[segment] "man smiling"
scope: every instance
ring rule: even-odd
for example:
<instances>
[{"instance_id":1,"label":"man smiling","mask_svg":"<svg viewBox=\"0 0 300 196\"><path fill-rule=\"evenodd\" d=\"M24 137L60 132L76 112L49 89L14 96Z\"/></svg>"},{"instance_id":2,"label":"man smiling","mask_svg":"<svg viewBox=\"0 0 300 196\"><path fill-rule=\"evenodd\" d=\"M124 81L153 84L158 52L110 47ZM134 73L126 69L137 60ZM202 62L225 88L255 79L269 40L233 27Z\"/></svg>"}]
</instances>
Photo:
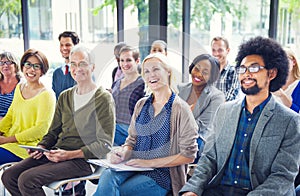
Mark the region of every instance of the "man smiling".
<instances>
[{"instance_id":1,"label":"man smiling","mask_svg":"<svg viewBox=\"0 0 300 196\"><path fill-rule=\"evenodd\" d=\"M291 111L275 101L271 94L285 84L288 73L288 60L284 51L278 43L271 39L260 37L256 37L242 44L236 58L237 66L236 70L239 75L239 79L243 93L246 95L244 99L226 103L220 106L215 117L213 129L214 133L208 140L205 147L194 174L180 192L183 196L206 195L212 196L231 195L239 196L246 195L295 195L293 182L299 167L300 129L300 119L299 115Z\"/></svg>"},{"instance_id":2,"label":"man smiling","mask_svg":"<svg viewBox=\"0 0 300 196\"><path fill-rule=\"evenodd\" d=\"M58 38L60 43L60 51L62 56L65 60L65 61L62 66L58 67L53 73L52 82L52 88L56 95L57 100L61 92L75 85L76 83L70 74L69 59L70 52L73 47L78 44L80 40L77 34L77 33L70 31L66 31L62 33L61 33Z\"/></svg>"}]
</instances>

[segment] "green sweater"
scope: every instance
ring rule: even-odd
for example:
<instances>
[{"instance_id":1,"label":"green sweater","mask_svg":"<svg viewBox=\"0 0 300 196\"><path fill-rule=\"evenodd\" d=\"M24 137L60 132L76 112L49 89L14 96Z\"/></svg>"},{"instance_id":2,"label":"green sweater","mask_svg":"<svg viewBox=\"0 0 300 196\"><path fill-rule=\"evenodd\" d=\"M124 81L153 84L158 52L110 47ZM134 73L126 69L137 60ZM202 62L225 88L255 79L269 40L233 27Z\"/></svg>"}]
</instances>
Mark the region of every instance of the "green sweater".
<instances>
[{"instance_id":1,"label":"green sweater","mask_svg":"<svg viewBox=\"0 0 300 196\"><path fill-rule=\"evenodd\" d=\"M105 147L105 143L111 145L114 139L115 119L115 108L113 99L110 93L101 87L97 89L94 95L87 104L75 111L74 110L74 93L76 89L76 85L74 87L63 92L60 96L58 100L53 120L48 132L39 144L44 146L48 149L55 147L66 150L75 150L80 149L83 151L85 159L96 158L105 158L109 150Z\"/></svg>"}]
</instances>

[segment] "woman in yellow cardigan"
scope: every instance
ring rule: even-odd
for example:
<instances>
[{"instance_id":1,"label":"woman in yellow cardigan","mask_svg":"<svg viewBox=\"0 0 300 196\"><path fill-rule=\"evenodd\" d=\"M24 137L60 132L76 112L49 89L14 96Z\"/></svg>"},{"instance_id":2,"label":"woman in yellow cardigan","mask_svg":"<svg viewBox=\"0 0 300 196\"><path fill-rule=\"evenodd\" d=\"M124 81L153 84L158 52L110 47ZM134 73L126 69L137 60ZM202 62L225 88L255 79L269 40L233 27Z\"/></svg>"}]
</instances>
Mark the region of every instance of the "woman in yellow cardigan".
<instances>
[{"instance_id":1,"label":"woman in yellow cardigan","mask_svg":"<svg viewBox=\"0 0 300 196\"><path fill-rule=\"evenodd\" d=\"M47 71L49 67L47 57L42 53L34 49L27 49L21 59L21 69L26 80L26 81L17 85L12 103L8 110L7 114L5 116L0 122L0 165L5 163L19 161L29 156L26 150L19 147L20 144L25 145L37 146L36 145L46 133L50 125L54 113L55 105L55 97L53 92L45 87L40 80L40 79Z\"/></svg>"}]
</instances>

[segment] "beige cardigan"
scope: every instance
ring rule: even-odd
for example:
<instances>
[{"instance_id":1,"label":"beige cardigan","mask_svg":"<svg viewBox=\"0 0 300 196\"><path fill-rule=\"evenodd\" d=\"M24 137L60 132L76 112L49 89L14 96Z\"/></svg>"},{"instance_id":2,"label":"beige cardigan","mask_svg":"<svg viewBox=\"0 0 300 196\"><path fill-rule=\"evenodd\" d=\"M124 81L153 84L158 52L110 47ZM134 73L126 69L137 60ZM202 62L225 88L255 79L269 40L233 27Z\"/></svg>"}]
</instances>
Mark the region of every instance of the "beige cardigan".
<instances>
[{"instance_id":1,"label":"beige cardigan","mask_svg":"<svg viewBox=\"0 0 300 196\"><path fill-rule=\"evenodd\" d=\"M198 127L188 104L176 95L172 106L171 119L171 129L170 140L171 144L170 155L175 155L180 153L183 156L194 159L196 155L198 148L196 141L196 139L198 136ZM181 165L170 168L170 173L172 185L172 189L173 195L178 195L179 191L186 182L187 170L187 165ZM129 135L126 140L125 145L134 147L136 142L135 138L136 134L135 125L136 119L140 112L144 104L148 97L146 97L139 100L136 105L132 117L130 126L128 130Z\"/></svg>"}]
</instances>

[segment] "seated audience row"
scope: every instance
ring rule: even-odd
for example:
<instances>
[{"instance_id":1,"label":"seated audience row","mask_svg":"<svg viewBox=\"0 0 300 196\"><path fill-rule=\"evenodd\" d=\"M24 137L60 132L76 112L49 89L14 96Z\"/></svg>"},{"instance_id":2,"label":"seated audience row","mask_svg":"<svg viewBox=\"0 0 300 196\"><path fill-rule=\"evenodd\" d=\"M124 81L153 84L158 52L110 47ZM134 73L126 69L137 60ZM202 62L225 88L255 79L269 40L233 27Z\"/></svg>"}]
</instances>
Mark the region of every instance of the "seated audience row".
<instances>
[{"instance_id":1,"label":"seated audience row","mask_svg":"<svg viewBox=\"0 0 300 196\"><path fill-rule=\"evenodd\" d=\"M6 170L2 176L2 181L9 192L13 195L45 195L42 186L58 180L83 176L91 174L92 172L90 165L86 160L93 158L105 158L108 151L106 145L112 145L115 125L115 111L113 99L110 93L100 86L98 89L92 78L92 74L95 68L95 64L94 57L88 49L82 46L78 45L71 50L70 56L71 74L78 85L63 92L59 97L52 122L48 131L42 140L38 142L38 146L51 150L48 152L28 151L30 157L23 160ZM28 68L33 72L34 68L39 66L39 62L33 61L29 64L32 68ZM32 77L37 77L41 75L36 73L25 73ZM45 115L50 112L40 111L41 114ZM38 131L47 131L44 127ZM46 103L44 107L50 107ZM54 96L52 101L56 102ZM52 121L44 118L43 120Z\"/></svg>"},{"instance_id":2,"label":"seated audience row","mask_svg":"<svg viewBox=\"0 0 300 196\"><path fill-rule=\"evenodd\" d=\"M298 66L295 56L284 51L278 43L268 38L257 37L241 44L236 60L237 66L233 72L238 74L238 80L245 98L224 104L227 95L214 87L224 70L228 71L225 58L216 58L208 54L203 54L196 57L188 68L193 82L179 85L179 95L172 88L172 68L166 57L166 47L158 53L153 52L145 58L141 66L142 77L138 74L139 55L136 49L126 45L120 49L120 66L123 76L112 84L112 96L100 86L98 89L91 77L95 67L94 58L88 49L80 45L73 48L70 55L71 74L78 85L65 91L59 96L51 126L41 141L37 141L39 146L51 150L48 152L28 151L30 157L13 166L3 173L2 181L12 195L44 194L42 186L53 181L91 174L91 169L85 159L92 158L105 158L109 148L114 144L120 146L106 156L113 163L126 162L126 165L137 167L153 167L151 171L133 172L117 172L111 169L106 169L101 176L95 195L105 194L112 195L139 195L143 193L150 193L155 195L180 194L187 196L192 195L221 195L272 194L289 195L295 193L293 183L299 169L298 163L300 142L300 116L287 107L297 111L296 96L283 94L285 89L294 83L298 84L297 72ZM39 77L46 72L42 71L44 61L33 63L29 60L20 64L27 81L39 81ZM187 183L187 164L199 162L194 174ZM17 137L4 135L1 139L17 145ZM40 91L36 90L36 94L25 94L25 99L35 97L45 91L40 85ZM212 44L216 50L218 44L227 43L222 39L215 39ZM0 123L5 122L15 101L15 97L6 115ZM143 99L145 83L151 92ZM274 96L278 96L286 107L275 102ZM21 89L21 84L16 86L16 92L30 86L26 85ZM161 42L156 41L158 45L163 46ZM42 74L36 77L39 70ZM274 185L279 189L275 192Z\"/></svg>"}]
</instances>

